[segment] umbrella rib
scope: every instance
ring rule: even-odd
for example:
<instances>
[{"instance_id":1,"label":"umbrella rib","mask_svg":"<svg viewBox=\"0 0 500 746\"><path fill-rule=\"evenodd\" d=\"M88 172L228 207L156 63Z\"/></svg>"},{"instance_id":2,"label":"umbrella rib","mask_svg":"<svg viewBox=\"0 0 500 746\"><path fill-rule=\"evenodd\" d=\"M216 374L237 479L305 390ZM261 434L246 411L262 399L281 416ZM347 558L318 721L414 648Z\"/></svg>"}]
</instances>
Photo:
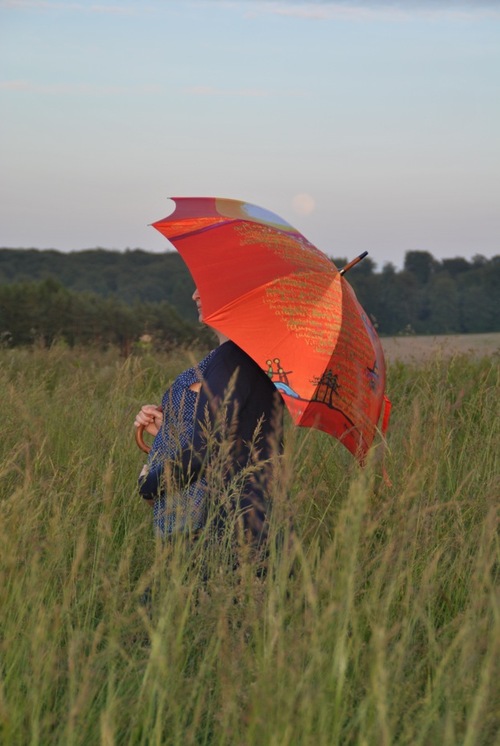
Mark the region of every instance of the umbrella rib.
<instances>
[{"instance_id":1,"label":"umbrella rib","mask_svg":"<svg viewBox=\"0 0 500 746\"><path fill-rule=\"evenodd\" d=\"M230 311L233 306L243 304L248 298L260 293L263 289L270 288L291 275L295 274L302 277L314 275L322 276L323 273L310 269L297 273L291 268L287 273L271 279L261 285L251 288L244 293L228 300L224 305L213 312L208 314L206 321L210 320L214 314ZM335 268L331 275L333 281L338 272ZM323 288L325 294L328 288ZM321 300L319 298L317 302Z\"/></svg>"},{"instance_id":2,"label":"umbrella rib","mask_svg":"<svg viewBox=\"0 0 500 746\"><path fill-rule=\"evenodd\" d=\"M176 240L180 240L204 233L205 232L224 226L233 224L234 223L243 222L237 218L233 220L227 220L218 222L212 225L201 228L169 237L168 240L172 242Z\"/></svg>"},{"instance_id":3,"label":"umbrella rib","mask_svg":"<svg viewBox=\"0 0 500 746\"><path fill-rule=\"evenodd\" d=\"M217 222L217 223L173 236L169 236L168 240L172 242L176 240L179 240L202 234L208 231L238 223L257 222L255 221L250 221L239 218L223 220ZM286 235L294 235L294 233L278 228L273 228L277 232Z\"/></svg>"}]
</instances>

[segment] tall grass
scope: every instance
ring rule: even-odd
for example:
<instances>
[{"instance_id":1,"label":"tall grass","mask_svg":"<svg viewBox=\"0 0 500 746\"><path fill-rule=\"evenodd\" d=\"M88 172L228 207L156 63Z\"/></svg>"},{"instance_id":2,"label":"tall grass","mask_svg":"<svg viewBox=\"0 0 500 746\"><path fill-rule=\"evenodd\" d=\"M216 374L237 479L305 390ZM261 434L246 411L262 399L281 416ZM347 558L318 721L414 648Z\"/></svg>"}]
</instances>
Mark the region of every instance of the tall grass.
<instances>
[{"instance_id":1,"label":"tall grass","mask_svg":"<svg viewBox=\"0 0 500 746\"><path fill-rule=\"evenodd\" d=\"M494 359L437 359L419 366L392 365L388 384L395 408L385 457L391 485L381 477L378 458L361 471L338 443L317 431L287 429L284 484L276 487L273 531L287 534L279 550L272 542L267 577L257 578L250 558L243 557L236 570L225 560L223 541L205 557L203 541L191 546L180 540L163 545L153 537L149 510L136 495L136 478L143 460L132 439L132 419L140 403L158 401L167 382L190 362L183 352L169 358L134 357L124 361L111 353L72 352L56 347L50 350L4 350L0 352L1 427L0 452L0 742L7 744L325 744L440 744L452 746L500 743L499 454L500 450L499 369ZM153 589L151 606L139 603L145 588ZM288 516L292 515L295 532L288 534Z\"/></svg>"}]
</instances>

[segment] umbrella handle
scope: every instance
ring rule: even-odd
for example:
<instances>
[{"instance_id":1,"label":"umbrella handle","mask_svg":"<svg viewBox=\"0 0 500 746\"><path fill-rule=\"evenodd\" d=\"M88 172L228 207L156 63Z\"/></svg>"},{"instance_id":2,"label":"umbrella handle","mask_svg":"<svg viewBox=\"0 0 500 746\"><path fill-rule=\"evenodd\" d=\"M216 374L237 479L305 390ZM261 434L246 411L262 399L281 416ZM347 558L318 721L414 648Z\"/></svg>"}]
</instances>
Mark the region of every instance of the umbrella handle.
<instances>
[{"instance_id":1,"label":"umbrella handle","mask_svg":"<svg viewBox=\"0 0 500 746\"><path fill-rule=\"evenodd\" d=\"M144 440L143 435L145 429L145 425L139 425L135 430L135 439L136 443L140 450L148 454L151 449L151 446L147 445ZM162 412L162 407L157 407L158 411Z\"/></svg>"},{"instance_id":2,"label":"umbrella handle","mask_svg":"<svg viewBox=\"0 0 500 746\"><path fill-rule=\"evenodd\" d=\"M146 444L143 438L143 433L145 429L145 425L139 425L135 430L135 439L136 443L140 450L141 450L147 454L150 450L150 446Z\"/></svg>"}]
</instances>

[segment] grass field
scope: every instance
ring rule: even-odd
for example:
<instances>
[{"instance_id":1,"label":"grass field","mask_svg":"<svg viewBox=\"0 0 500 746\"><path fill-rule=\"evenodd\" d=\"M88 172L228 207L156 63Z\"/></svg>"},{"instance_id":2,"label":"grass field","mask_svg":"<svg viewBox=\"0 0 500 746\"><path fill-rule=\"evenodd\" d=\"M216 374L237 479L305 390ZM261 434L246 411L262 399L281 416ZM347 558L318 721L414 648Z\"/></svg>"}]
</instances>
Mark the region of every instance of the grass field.
<instances>
[{"instance_id":1,"label":"grass field","mask_svg":"<svg viewBox=\"0 0 500 746\"><path fill-rule=\"evenodd\" d=\"M487 333L483 334L453 335L421 336L413 335L394 337L382 338L382 343L387 361L400 361L417 364L441 357L445 359L459 355L471 356L475 358L488 357L496 357L497 362L500 358L500 333Z\"/></svg>"},{"instance_id":2,"label":"grass field","mask_svg":"<svg viewBox=\"0 0 500 746\"><path fill-rule=\"evenodd\" d=\"M390 353L388 391L394 406L385 459L391 485L382 479L377 456L362 471L338 442L318 432L288 428L284 480L276 488L272 531L287 534L291 515L296 529L279 552L272 549L267 577L259 580L243 550L238 570L230 570L223 541L204 556L201 541L191 547L180 541L161 546L152 535L149 512L136 495L136 478L143 460L133 441L132 419L140 403L158 400L167 382L188 363L188 354L121 359L114 353L77 352L58 347L48 350L0 350L1 429L0 450L0 744L113 744L362 745L488 746L500 743L499 455L500 451L499 355L433 354L406 358ZM153 590L150 610L138 602L147 587Z\"/></svg>"}]
</instances>

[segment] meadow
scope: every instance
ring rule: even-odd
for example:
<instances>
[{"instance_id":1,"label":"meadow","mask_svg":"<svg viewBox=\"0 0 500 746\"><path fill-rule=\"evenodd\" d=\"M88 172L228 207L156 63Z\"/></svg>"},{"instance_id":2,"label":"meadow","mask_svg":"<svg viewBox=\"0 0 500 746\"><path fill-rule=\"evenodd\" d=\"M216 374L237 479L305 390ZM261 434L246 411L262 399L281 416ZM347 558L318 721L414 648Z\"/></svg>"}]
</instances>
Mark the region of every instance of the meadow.
<instances>
[{"instance_id":1,"label":"meadow","mask_svg":"<svg viewBox=\"0 0 500 746\"><path fill-rule=\"evenodd\" d=\"M339 443L319 432L287 427L284 478L276 485L271 533L285 538L277 547L272 541L266 577L259 577L243 546L237 569L226 560L224 541L207 552L203 542L176 541L163 545L152 534L150 509L136 495L136 478L144 459L133 441L132 420L141 403L158 401L167 383L193 359L187 350L154 356L146 351L124 360L115 352L77 351L56 345L50 349L0 349L1 430L0 451L0 743L12 745L165 744L270 745L476 746L500 743L500 562L499 539L500 369L498 356L458 352L406 360L389 354L388 391L394 406L385 452L386 479L382 473L380 444L363 470ZM151 589L151 604L141 603L145 589Z\"/></svg>"}]
</instances>

